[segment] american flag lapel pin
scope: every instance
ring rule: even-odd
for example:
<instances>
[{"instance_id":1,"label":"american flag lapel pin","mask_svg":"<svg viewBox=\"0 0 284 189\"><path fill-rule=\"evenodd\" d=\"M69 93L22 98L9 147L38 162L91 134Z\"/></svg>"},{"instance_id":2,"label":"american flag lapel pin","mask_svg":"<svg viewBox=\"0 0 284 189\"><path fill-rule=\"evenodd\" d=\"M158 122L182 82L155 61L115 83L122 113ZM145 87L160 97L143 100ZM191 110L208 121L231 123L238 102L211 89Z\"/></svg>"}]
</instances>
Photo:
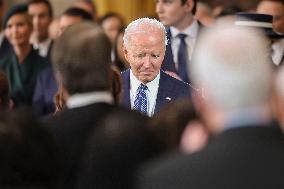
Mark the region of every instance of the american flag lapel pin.
<instances>
[{"instance_id":1,"label":"american flag lapel pin","mask_svg":"<svg viewBox=\"0 0 284 189\"><path fill-rule=\"evenodd\" d=\"M169 101L171 101L171 98L169 97L164 98Z\"/></svg>"}]
</instances>

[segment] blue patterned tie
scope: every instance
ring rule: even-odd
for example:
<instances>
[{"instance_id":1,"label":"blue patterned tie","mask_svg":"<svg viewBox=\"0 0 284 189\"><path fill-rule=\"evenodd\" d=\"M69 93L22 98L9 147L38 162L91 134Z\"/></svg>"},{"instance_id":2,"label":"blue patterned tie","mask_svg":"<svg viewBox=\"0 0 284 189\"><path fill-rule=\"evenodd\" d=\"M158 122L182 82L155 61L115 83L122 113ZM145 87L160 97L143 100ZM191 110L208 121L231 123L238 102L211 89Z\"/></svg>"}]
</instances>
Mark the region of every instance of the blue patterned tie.
<instances>
[{"instance_id":1,"label":"blue patterned tie","mask_svg":"<svg viewBox=\"0 0 284 189\"><path fill-rule=\"evenodd\" d=\"M146 94L147 86L142 84L141 83L137 90L137 94L134 102L134 105L133 109L142 113L146 115L147 115L147 98Z\"/></svg>"},{"instance_id":2,"label":"blue patterned tie","mask_svg":"<svg viewBox=\"0 0 284 189\"><path fill-rule=\"evenodd\" d=\"M181 34L181 33L176 36L180 39L180 45L178 49L178 74L184 82L189 82L189 81L187 74L187 69L188 55L187 46L185 42L185 37L188 35L184 34Z\"/></svg>"}]
</instances>

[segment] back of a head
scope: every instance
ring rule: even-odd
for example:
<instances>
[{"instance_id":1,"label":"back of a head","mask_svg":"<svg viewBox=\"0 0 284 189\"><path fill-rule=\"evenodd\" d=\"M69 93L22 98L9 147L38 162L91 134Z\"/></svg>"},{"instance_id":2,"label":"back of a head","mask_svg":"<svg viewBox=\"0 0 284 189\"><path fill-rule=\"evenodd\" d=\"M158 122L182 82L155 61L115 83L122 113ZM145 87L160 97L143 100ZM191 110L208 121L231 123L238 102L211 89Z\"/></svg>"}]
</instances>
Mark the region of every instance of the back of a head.
<instances>
[{"instance_id":1,"label":"back of a head","mask_svg":"<svg viewBox=\"0 0 284 189\"><path fill-rule=\"evenodd\" d=\"M159 153L159 148L152 134L147 126L148 118L136 112L128 110L124 111L119 110L110 114L102 120L100 125L94 130L90 136L90 140L85 147L86 151L84 158L84 162L83 171L79 177L80 181L78 187L87 189L96 188L113 189L111 188L122 189L132 188L135 172L140 165L155 155Z\"/></svg>"},{"instance_id":2,"label":"back of a head","mask_svg":"<svg viewBox=\"0 0 284 189\"><path fill-rule=\"evenodd\" d=\"M100 27L91 23L84 22L70 26L58 39L55 43L52 50L52 62L56 72L58 72L59 77L69 94L89 92L95 91L110 90L111 86L111 76L110 59L111 45L109 40Z\"/></svg>"},{"instance_id":3,"label":"back of a head","mask_svg":"<svg viewBox=\"0 0 284 189\"><path fill-rule=\"evenodd\" d=\"M234 27L231 25L222 24L207 30L201 36L195 52L193 63L190 69L194 82L200 87L204 87L207 97L209 97L220 110L224 111L242 108L254 107L262 105L267 101L270 94L271 80L271 61L268 41L262 32L255 29L243 27ZM204 52L206 52L206 56L204 56Z\"/></svg>"},{"instance_id":4,"label":"back of a head","mask_svg":"<svg viewBox=\"0 0 284 189\"><path fill-rule=\"evenodd\" d=\"M81 8L75 7L71 7L67 9L63 12L62 16L63 15L77 17L79 17L83 20L87 21L91 21L93 20L93 16L90 13L85 10Z\"/></svg>"},{"instance_id":5,"label":"back of a head","mask_svg":"<svg viewBox=\"0 0 284 189\"><path fill-rule=\"evenodd\" d=\"M27 109L19 109L15 112L1 111L0 116L0 154L1 152L0 161L0 188L17 188L21 189L34 188L50 189L55 188L57 179L58 157L55 144L52 136L48 129L35 120L30 113L28 113Z\"/></svg>"}]
</instances>

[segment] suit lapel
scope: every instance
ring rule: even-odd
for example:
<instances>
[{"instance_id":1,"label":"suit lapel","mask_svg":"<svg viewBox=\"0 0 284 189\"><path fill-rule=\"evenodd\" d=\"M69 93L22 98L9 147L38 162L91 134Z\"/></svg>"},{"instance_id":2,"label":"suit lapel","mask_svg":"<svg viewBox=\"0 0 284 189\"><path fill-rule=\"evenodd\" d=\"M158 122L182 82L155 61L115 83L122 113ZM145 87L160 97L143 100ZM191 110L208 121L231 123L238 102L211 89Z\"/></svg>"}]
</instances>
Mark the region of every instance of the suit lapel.
<instances>
[{"instance_id":1,"label":"suit lapel","mask_svg":"<svg viewBox=\"0 0 284 189\"><path fill-rule=\"evenodd\" d=\"M166 73L164 73L161 69L160 74L160 78L158 92L156 102L155 109L154 113L156 113L160 110L163 105L171 101L172 100L172 96L169 91L170 91L171 86L168 85L172 82L167 82L167 77Z\"/></svg>"},{"instance_id":2,"label":"suit lapel","mask_svg":"<svg viewBox=\"0 0 284 189\"><path fill-rule=\"evenodd\" d=\"M122 87L123 85L122 93L122 97L120 105L121 103L123 106L131 108L130 97L130 71L129 69L127 70L126 71L122 73Z\"/></svg>"},{"instance_id":3,"label":"suit lapel","mask_svg":"<svg viewBox=\"0 0 284 189\"><path fill-rule=\"evenodd\" d=\"M177 71L175 67L173 56L171 45L171 35L170 28L168 28L166 29L167 35L168 43L166 47L165 57L164 58L162 66L162 70L169 71L177 73Z\"/></svg>"}]
</instances>

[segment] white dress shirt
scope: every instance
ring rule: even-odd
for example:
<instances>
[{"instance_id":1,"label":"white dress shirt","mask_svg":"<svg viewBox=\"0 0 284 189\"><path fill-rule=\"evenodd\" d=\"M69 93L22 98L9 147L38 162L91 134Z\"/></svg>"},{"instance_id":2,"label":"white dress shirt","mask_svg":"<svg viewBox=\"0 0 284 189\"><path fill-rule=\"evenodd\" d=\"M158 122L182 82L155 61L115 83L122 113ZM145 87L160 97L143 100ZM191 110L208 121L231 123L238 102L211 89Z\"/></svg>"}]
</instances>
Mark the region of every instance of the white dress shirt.
<instances>
[{"instance_id":1,"label":"white dress shirt","mask_svg":"<svg viewBox=\"0 0 284 189\"><path fill-rule=\"evenodd\" d=\"M86 106L95 103L107 103L112 104L114 100L113 101L113 97L110 92L106 91L101 91L99 92L95 91L97 92L81 93L75 94L69 97L67 100L66 104L68 108L76 108Z\"/></svg>"},{"instance_id":2,"label":"white dress shirt","mask_svg":"<svg viewBox=\"0 0 284 189\"><path fill-rule=\"evenodd\" d=\"M49 38L44 41L40 43L34 43L33 45L34 49L38 50L40 56L45 57L47 57L49 48L51 44L52 40Z\"/></svg>"},{"instance_id":3,"label":"white dress shirt","mask_svg":"<svg viewBox=\"0 0 284 189\"><path fill-rule=\"evenodd\" d=\"M184 30L183 31L179 31L178 29L174 27L170 27L171 34L172 36L171 41L171 45L173 54L173 58L175 63L176 70L178 67L178 60L177 62L178 56L178 49L180 45L180 38L176 36L181 33L184 34L188 35L187 36L185 39L185 44L186 42L188 52L189 60L188 62L190 62L192 57L193 51L195 46L196 40L198 34L199 28L198 22L195 20L194 19L193 23Z\"/></svg>"},{"instance_id":4,"label":"white dress shirt","mask_svg":"<svg viewBox=\"0 0 284 189\"><path fill-rule=\"evenodd\" d=\"M283 60L284 52L284 39L280 39L282 40L279 40L273 43L272 46L273 51L272 58L273 62L276 66L280 65Z\"/></svg>"},{"instance_id":5,"label":"white dress shirt","mask_svg":"<svg viewBox=\"0 0 284 189\"><path fill-rule=\"evenodd\" d=\"M147 114L148 116L152 116L154 114L156 103L157 96L159 85L160 75L160 71L159 73L155 79L150 82L149 81L146 85L148 89L146 90L147 102ZM131 109L133 109L134 105L135 98L137 94L137 90L141 83L133 74L131 69L130 71L130 93Z\"/></svg>"}]
</instances>

